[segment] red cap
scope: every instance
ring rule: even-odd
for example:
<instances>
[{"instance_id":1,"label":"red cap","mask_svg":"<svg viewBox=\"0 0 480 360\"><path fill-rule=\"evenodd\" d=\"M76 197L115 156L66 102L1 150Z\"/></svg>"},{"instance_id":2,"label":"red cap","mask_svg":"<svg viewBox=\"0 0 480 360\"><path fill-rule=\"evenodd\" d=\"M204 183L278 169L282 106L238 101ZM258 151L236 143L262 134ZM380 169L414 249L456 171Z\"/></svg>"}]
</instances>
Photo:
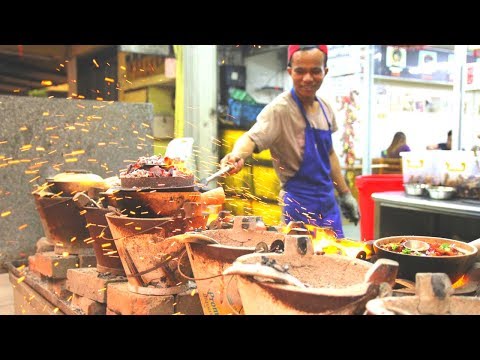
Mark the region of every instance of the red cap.
<instances>
[{"instance_id":1,"label":"red cap","mask_svg":"<svg viewBox=\"0 0 480 360\"><path fill-rule=\"evenodd\" d=\"M292 55L297 51L301 49L301 47L306 46L304 45L289 45L288 48L288 61L290 62ZM327 45L314 45L316 46L326 55L328 55L328 49Z\"/></svg>"}]
</instances>

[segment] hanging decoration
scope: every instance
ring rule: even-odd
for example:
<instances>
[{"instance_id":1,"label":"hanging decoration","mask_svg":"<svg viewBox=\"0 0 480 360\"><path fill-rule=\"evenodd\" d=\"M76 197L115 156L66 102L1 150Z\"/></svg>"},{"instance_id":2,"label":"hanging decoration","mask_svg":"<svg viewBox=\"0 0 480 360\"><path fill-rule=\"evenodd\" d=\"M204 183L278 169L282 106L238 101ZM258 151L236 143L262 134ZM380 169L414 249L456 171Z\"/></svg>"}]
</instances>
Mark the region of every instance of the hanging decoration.
<instances>
[{"instance_id":1,"label":"hanging decoration","mask_svg":"<svg viewBox=\"0 0 480 360\"><path fill-rule=\"evenodd\" d=\"M343 111L345 115L344 120L344 132L342 136L343 152L341 153L345 156L344 160L347 167L353 165L355 161L355 147L354 143L355 139L355 133L353 125L357 120L357 116L359 108L357 101L358 91L352 90L348 96L343 96L342 99L339 111Z\"/></svg>"}]
</instances>

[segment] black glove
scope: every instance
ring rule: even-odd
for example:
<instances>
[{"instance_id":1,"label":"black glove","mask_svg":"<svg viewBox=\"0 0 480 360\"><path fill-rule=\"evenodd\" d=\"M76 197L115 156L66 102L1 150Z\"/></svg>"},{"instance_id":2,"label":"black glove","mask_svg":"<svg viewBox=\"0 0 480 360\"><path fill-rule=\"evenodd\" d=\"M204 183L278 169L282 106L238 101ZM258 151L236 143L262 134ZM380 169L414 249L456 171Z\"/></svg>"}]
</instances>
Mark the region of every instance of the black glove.
<instances>
[{"instance_id":1,"label":"black glove","mask_svg":"<svg viewBox=\"0 0 480 360\"><path fill-rule=\"evenodd\" d=\"M339 202L342 213L347 219L357 225L360 218L360 215L357 202L356 200L350 192L340 194L339 198Z\"/></svg>"}]
</instances>

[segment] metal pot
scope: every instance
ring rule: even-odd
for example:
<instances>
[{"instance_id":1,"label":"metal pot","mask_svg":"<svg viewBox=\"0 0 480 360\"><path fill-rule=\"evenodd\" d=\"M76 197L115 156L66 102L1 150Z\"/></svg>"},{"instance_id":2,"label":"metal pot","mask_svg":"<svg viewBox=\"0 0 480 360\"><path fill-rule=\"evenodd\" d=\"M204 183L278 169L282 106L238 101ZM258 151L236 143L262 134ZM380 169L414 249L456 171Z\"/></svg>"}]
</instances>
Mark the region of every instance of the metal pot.
<instances>
[{"instance_id":1,"label":"metal pot","mask_svg":"<svg viewBox=\"0 0 480 360\"><path fill-rule=\"evenodd\" d=\"M142 191L120 190L109 193L100 193L103 198L105 206L113 206L117 208L124 214L128 214L141 217L173 216L184 210L187 203L198 203L204 205L222 205L225 201L225 194L222 187L203 193L192 191L173 192L167 191Z\"/></svg>"},{"instance_id":2,"label":"metal pot","mask_svg":"<svg viewBox=\"0 0 480 360\"><path fill-rule=\"evenodd\" d=\"M478 251L476 247L464 242L444 238L421 236L392 236L375 240L373 243L374 250L377 256L381 258L386 258L397 261L400 264L398 277L404 279L415 281L415 275L418 273L446 273L453 284L462 277L476 261ZM451 256L421 256L394 252L382 248L381 246L390 243L399 243L407 240L418 240L426 242L430 244L454 244L457 249L463 253L463 255Z\"/></svg>"},{"instance_id":3,"label":"metal pot","mask_svg":"<svg viewBox=\"0 0 480 360\"><path fill-rule=\"evenodd\" d=\"M83 241L89 238L89 233L86 227L86 222L84 217L80 215L77 207L74 202L72 197L54 197L42 196L37 193L33 193L35 204L40 217L41 222L44 232L48 239L55 243L55 254L61 254L65 252L72 254L84 254L92 252L92 245Z\"/></svg>"},{"instance_id":4,"label":"metal pot","mask_svg":"<svg viewBox=\"0 0 480 360\"><path fill-rule=\"evenodd\" d=\"M417 196L421 196L424 195L427 189L426 185L424 184L404 184L404 188L407 195Z\"/></svg>"},{"instance_id":5,"label":"metal pot","mask_svg":"<svg viewBox=\"0 0 480 360\"><path fill-rule=\"evenodd\" d=\"M105 216L109 211L108 209L89 207L84 207L85 212L84 216L87 222L88 231L92 239L94 240L92 244L97 262L97 271L100 273L111 273L115 275L125 276L125 272L122 265L113 237L109 228L107 220Z\"/></svg>"},{"instance_id":6,"label":"metal pot","mask_svg":"<svg viewBox=\"0 0 480 360\"><path fill-rule=\"evenodd\" d=\"M120 210L123 214L127 214L139 217L152 217L177 215L179 211L183 209L185 202L195 202L199 200L200 196L200 192L154 192L132 191L120 190L109 194L101 193L102 197L105 196L105 205L113 206Z\"/></svg>"},{"instance_id":7,"label":"metal pot","mask_svg":"<svg viewBox=\"0 0 480 360\"><path fill-rule=\"evenodd\" d=\"M433 186L435 187L430 187L427 189L429 194L430 198L438 200L448 200L453 198L456 194L456 188L452 187L438 186Z\"/></svg>"},{"instance_id":8,"label":"metal pot","mask_svg":"<svg viewBox=\"0 0 480 360\"><path fill-rule=\"evenodd\" d=\"M186 176L164 177L150 177L128 178L120 177L121 186L126 189L160 189L169 188L173 189L177 188L179 189L186 188L194 186L194 175L184 175Z\"/></svg>"}]
</instances>

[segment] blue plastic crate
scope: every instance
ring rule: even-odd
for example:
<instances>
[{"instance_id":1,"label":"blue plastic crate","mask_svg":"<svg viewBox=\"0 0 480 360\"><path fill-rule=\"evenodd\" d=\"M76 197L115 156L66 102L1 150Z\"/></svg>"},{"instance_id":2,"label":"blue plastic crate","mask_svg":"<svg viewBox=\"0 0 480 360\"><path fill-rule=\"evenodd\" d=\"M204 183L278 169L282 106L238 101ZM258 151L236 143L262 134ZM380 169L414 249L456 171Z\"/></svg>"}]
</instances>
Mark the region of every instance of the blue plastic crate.
<instances>
[{"instance_id":1,"label":"blue plastic crate","mask_svg":"<svg viewBox=\"0 0 480 360\"><path fill-rule=\"evenodd\" d=\"M261 111L266 105L264 104L251 104L244 102L238 101L231 98L228 101L228 113L230 118L235 124L240 127L249 127L255 122L258 115Z\"/></svg>"}]
</instances>

